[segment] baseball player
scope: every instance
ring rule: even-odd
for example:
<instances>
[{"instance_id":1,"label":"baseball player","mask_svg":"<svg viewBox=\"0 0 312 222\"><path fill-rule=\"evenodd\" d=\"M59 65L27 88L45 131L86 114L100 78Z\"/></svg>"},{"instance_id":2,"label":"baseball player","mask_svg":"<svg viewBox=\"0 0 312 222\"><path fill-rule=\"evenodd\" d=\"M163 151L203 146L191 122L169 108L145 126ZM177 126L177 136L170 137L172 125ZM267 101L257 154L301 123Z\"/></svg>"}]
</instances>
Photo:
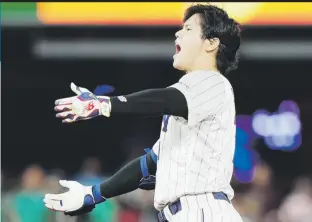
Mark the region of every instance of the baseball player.
<instances>
[{"instance_id":1,"label":"baseball player","mask_svg":"<svg viewBox=\"0 0 312 222\"><path fill-rule=\"evenodd\" d=\"M57 116L67 123L90 119L99 116L109 117L117 113L163 116L160 136L151 150L146 150L146 154L131 161L110 178L101 184L92 186L84 186L75 181L60 181L61 185L68 188L67 192L59 194L46 194L44 201L46 207L72 216L90 212L95 206L110 198L133 191L138 188L148 190L155 189L154 206L159 211L158 215L159 221L182 222L190 221L195 222L242 222L241 218L231 203L234 193L230 183L233 171L233 158L235 146L235 107L233 91L230 82L222 75L236 65L236 54L240 44L240 27L225 11L215 6L198 4L190 7L186 10L182 28L176 34L176 51L173 57L173 65L176 69L186 72L177 83L163 89L151 89L116 97L96 96L86 89L71 83L71 89L78 95L71 97L57 100L55 109L59 112Z\"/></svg>"}]
</instances>

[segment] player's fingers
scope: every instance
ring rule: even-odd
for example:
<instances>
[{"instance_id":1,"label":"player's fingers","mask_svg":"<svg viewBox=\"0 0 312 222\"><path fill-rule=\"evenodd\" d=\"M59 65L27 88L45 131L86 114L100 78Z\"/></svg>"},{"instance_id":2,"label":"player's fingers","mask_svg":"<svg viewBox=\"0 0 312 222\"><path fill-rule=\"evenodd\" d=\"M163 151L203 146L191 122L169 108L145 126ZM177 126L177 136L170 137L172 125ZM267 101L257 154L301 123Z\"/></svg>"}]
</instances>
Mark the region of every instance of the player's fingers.
<instances>
[{"instance_id":1,"label":"player's fingers","mask_svg":"<svg viewBox=\"0 0 312 222\"><path fill-rule=\"evenodd\" d=\"M88 89L81 87L77 86L72 82L70 86L72 91L78 95L80 95L85 92L88 92L92 94Z\"/></svg>"},{"instance_id":2,"label":"player's fingers","mask_svg":"<svg viewBox=\"0 0 312 222\"><path fill-rule=\"evenodd\" d=\"M59 184L62 186L67 188L71 188L73 185L72 181L73 182L74 181L60 180L59 179Z\"/></svg>"},{"instance_id":3,"label":"player's fingers","mask_svg":"<svg viewBox=\"0 0 312 222\"><path fill-rule=\"evenodd\" d=\"M46 194L44 198L44 202L47 203L51 203L51 201L60 200L62 199L64 195L62 194Z\"/></svg>"},{"instance_id":4,"label":"player's fingers","mask_svg":"<svg viewBox=\"0 0 312 222\"><path fill-rule=\"evenodd\" d=\"M71 119L76 115L72 112L74 111L64 111L66 112L61 112L56 114L56 117L59 118L70 118Z\"/></svg>"},{"instance_id":5,"label":"player's fingers","mask_svg":"<svg viewBox=\"0 0 312 222\"><path fill-rule=\"evenodd\" d=\"M76 115L71 115L73 116L68 116L70 117L63 120L62 119L62 123L71 123L79 121L84 120L90 119L92 117L80 117Z\"/></svg>"},{"instance_id":6,"label":"player's fingers","mask_svg":"<svg viewBox=\"0 0 312 222\"><path fill-rule=\"evenodd\" d=\"M59 211L63 211L61 212L65 211L63 207L63 206L60 205L60 203L55 203L53 206L54 210Z\"/></svg>"},{"instance_id":7,"label":"player's fingers","mask_svg":"<svg viewBox=\"0 0 312 222\"><path fill-rule=\"evenodd\" d=\"M51 210L54 210L51 204L49 204L45 203L45 206Z\"/></svg>"},{"instance_id":8,"label":"player's fingers","mask_svg":"<svg viewBox=\"0 0 312 222\"><path fill-rule=\"evenodd\" d=\"M71 104L76 97L77 96L72 96L74 97L62 98L55 101L55 105L58 105Z\"/></svg>"},{"instance_id":9,"label":"player's fingers","mask_svg":"<svg viewBox=\"0 0 312 222\"><path fill-rule=\"evenodd\" d=\"M62 123L72 123L78 121L76 119L72 119L68 118L63 120L62 119Z\"/></svg>"},{"instance_id":10,"label":"player's fingers","mask_svg":"<svg viewBox=\"0 0 312 222\"><path fill-rule=\"evenodd\" d=\"M59 198L57 199L44 198L43 200L45 204L47 204L51 206L53 206L54 202L56 201L60 201Z\"/></svg>"},{"instance_id":11,"label":"player's fingers","mask_svg":"<svg viewBox=\"0 0 312 222\"><path fill-rule=\"evenodd\" d=\"M70 181L66 180L60 180L59 182L61 186L68 188L69 188L69 189L74 187L75 186L79 185L79 183L75 181L72 181L68 180Z\"/></svg>"},{"instance_id":12,"label":"player's fingers","mask_svg":"<svg viewBox=\"0 0 312 222\"><path fill-rule=\"evenodd\" d=\"M49 200L45 202L45 206L49 208L50 209L58 211L64 211L63 203L62 200Z\"/></svg>"},{"instance_id":13,"label":"player's fingers","mask_svg":"<svg viewBox=\"0 0 312 222\"><path fill-rule=\"evenodd\" d=\"M77 86L72 82L70 85L71 90L78 95L80 95L82 93L78 86Z\"/></svg>"},{"instance_id":14,"label":"player's fingers","mask_svg":"<svg viewBox=\"0 0 312 222\"><path fill-rule=\"evenodd\" d=\"M59 105L54 107L54 110L57 111L70 111L72 108L72 104L67 104L63 105Z\"/></svg>"}]
</instances>

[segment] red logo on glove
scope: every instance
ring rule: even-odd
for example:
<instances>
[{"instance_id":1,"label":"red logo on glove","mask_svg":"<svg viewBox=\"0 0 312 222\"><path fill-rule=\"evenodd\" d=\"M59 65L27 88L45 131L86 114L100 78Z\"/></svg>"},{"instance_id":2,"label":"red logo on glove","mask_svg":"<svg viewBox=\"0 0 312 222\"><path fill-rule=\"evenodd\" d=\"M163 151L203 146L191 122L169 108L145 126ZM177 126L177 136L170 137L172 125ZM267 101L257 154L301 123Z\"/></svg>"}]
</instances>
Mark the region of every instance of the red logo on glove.
<instances>
[{"instance_id":1,"label":"red logo on glove","mask_svg":"<svg viewBox=\"0 0 312 222\"><path fill-rule=\"evenodd\" d=\"M94 107L93 101L92 103L91 101L88 105L87 110L88 108L88 111L92 110Z\"/></svg>"}]
</instances>

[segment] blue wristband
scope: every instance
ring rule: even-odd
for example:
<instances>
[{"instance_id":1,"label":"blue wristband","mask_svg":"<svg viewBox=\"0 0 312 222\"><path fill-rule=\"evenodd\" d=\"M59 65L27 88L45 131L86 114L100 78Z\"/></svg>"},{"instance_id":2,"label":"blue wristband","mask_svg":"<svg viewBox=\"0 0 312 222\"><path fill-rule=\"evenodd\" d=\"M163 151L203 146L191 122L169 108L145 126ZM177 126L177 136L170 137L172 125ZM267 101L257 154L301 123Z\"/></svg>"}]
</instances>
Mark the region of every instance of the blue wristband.
<instances>
[{"instance_id":1,"label":"blue wristband","mask_svg":"<svg viewBox=\"0 0 312 222\"><path fill-rule=\"evenodd\" d=\"M92 191L95 202L95 204L97 204L105 201L106 200L101 194L100 184L96 184L98 185L94 185L92 188Z\"/></svg>"},{"instance_id":2,"label":"blue wristband","mask_svg":"<svg viewBox=\"0 0 312 222\"><path fill-rule=\"evenodd\" d=\"M154 149L147 148L143 150L147 153L150 153L151 155L151 157L156 164L157 164L157 160L158 158L154 151L152 150Z\"/></svg>"},{"instance_id":3,"label":"blue wristband","mask_svg":"<svg viewBox=\"0 0 312 222\"><path fill-rule=\"evenodd\" d=\"M157 164L157 160L158 158L154 151L152 150L150 151L151 157L156 164Z\"/></svg>"},{"instance_id":4,"label":"blue wristband","mask_svg":"<svg viewBox=\"0 0 312 222\"><path fill-rule=\"evenodd\" d=\"M149 173L147 165L147 159L146 154L142 156L141 156L140 160L140 164L141 168L142 176L145 178L149 176Z\"/></svg>"}]
</instances>

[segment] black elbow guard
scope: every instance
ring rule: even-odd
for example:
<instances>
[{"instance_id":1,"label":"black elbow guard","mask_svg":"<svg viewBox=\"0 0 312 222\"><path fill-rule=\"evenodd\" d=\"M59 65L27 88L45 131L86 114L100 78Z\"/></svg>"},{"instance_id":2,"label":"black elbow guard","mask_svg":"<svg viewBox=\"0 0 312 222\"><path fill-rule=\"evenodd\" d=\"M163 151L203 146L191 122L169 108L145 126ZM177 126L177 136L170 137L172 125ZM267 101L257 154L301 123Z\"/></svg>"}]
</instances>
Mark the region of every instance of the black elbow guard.
<instances>
[{"instance_id":1,"label":"black elbow guard","mask_svg":"<svg viewBox=\"0 0 312 222\"><path fill-rule=\"evenodd\" d=\"M153 150L147 149L145 149L146 154L140 157L140 163L142 175L143 176L139 184L139 188L145 190L151 190L155 189L156 178L153 174L152 172L156 172L157 157ZM148 158L148 154L149 156L151 158ZM154 169L150 169L152 168L154 168Z\"/></svg>"}]
</instances>

